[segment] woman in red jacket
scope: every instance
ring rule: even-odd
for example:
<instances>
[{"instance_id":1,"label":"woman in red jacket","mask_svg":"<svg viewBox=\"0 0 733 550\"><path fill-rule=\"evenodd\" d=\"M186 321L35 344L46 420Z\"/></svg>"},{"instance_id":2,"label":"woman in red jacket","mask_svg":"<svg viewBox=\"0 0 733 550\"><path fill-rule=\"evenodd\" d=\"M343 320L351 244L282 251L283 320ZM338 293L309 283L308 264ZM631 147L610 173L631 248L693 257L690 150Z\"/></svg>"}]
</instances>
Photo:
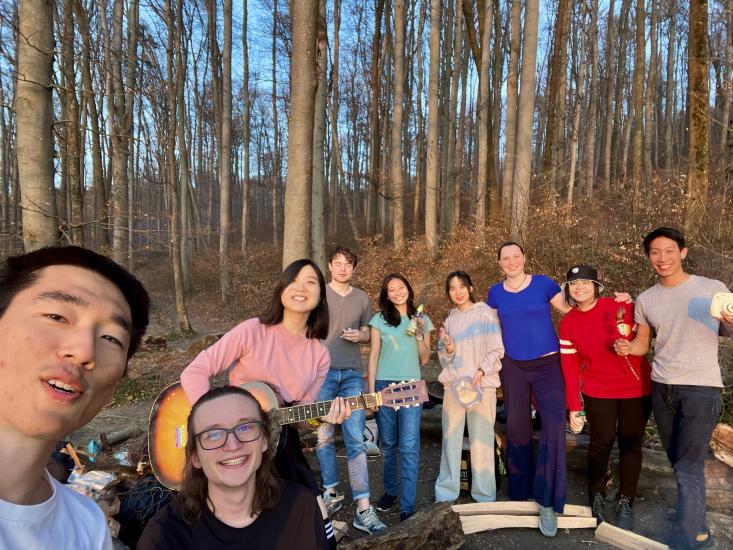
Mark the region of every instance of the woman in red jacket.
<instances>
[{"instance_id":1,"label":"woman in red jacket","mask_svg":"<svg viewBox=\"0 0 733 550\"><path fill-rule=\"evenodd\" d=\"M604 287L598 280L596 268L585 265L576 265L569 270L562 285L567 303L573 307L562 319L559 326L561 361L566 387L566 398L571 429L579 433L587 418L591 438L588 450L588 485L593 514L600 522L606 520L605 492L609 459L614 442L618 438L620 481L619 499L616 508L616 525L624 529L633 530L633 504L642 462L641 446L646 424L651 411L650 390L650 367L645 357L621 357L614 352L613 343L620 337L632 339L633 304L622 304L611 298L599 297Z\"/></svg>"}]
</instances>

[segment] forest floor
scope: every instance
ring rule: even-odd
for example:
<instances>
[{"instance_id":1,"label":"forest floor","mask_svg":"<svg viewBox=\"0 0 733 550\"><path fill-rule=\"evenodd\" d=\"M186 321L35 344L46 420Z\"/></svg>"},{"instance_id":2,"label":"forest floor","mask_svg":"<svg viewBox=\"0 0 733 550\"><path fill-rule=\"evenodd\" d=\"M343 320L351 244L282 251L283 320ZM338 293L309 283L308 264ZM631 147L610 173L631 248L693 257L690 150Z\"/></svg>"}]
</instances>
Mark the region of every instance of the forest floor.
<instances>
[{"instance_id":1,"label":"forest floor","mask_svg":"<svg viewBox=\"0 0 733 550\"><path fill-rule=\"evenodd\" d=\"M135 272L149 290L152 300L151 323L147 334L157 340L145 344L131 362L113 400L89 425L72 435L73 442L84 445L90 438L135 424L146 432L151 404L162 388L178 379L183 368L203 349L238 322L258 314L269 300L281 266L280 253L272 246L265 243L254 246L246 262L236 253L232 256L232 293L225 304L220 303L218 288L218 259L213 248L193 255L193 285L186 299L188 315L195 334L180 335L172 295L172 272L167 254L139 253ZM676 205L685 190L660 183L655 195L658 210L642 210L643 222L631 223L627 215L606 209L603 204L591 200L570 213L557 209L533 211L532 234L526 241L527 272L545 273L560 281L570 265L583 261L598 266L601 280L606 283L606 293L624 289L635 296L655 281L640 245L640 236L653 226L665 224L678 225L680 213L674 206L666 210L664 205ZM375 239L338 243L353 247L361 254L353 283L365 290L375 303L384 274L400 271L411 281L418 303L425 303L430 316L438 327L450 308L443 292L443 276L459 268L472 274L477 301L482 299L491 283L500 279L494 248L508 236L502 230L488 229L483 241L467 228L462 228L442 245L438 259L429 259L422 239L409 241L400 255ZM648 472L645 467L640 480L640 494L635 506L636 532L663 541L669 530L666 511L675 505L676 491L673 476ZM463 548L527 548L608 547L595 539L591 530L561 530L554 539L547 539L534 529L506 529L469 535ZM715 236L692 246L687 261L687 271L720 279L731 287L733 270L733 226L724 226ZM425 429L422 433L420 475L418 482L418 510L432 503L440 459L440 433L434 429ZM710 511L708 517L719 548L733 548L733 518ZM569 468L568 504L587 504L584 469ZM373 502L383 493L381 458L368 459ZM721 366L729 388L733 380L733 347L729 341L721 343ZM341 485L347 499L335 518L350 523L354 519L347 486ZM724 392L724 422L733 423L733 398L729 389ZM422 372L427 381L437 379L438 365L433 359ZM143 449L145 434L123 444L132 450ZM398 522L398 510L380 515L389 526ZM506 500L506 479L500 479L498 500ZM648 443L659 453L652 423ZM346 461L339 449L340 472L345 480ZM350 527L346 540L364 535ZM440 416L437 408L424 411L424 416ZM309 459L316 471L319 467L313 453ZM582 463L584 458L575 456L571 463ZM459 502L469 502L471 497L462 495ZM579 447L570 453L585 453ZM613 504L608 505L613 520Z\"/></svg>"}]
</instances>

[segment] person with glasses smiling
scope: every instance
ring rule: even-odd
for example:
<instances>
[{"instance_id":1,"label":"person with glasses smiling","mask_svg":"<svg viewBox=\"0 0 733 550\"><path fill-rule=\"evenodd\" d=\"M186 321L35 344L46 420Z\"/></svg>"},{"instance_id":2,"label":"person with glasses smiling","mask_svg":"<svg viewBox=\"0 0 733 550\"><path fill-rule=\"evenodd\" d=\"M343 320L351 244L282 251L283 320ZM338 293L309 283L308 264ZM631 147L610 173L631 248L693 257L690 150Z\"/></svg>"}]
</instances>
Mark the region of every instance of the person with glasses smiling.
<instances>
[{"instance_id":1,"label":"person with glasses smiling","mask_svg":"<svg viewBox=\"0 0 733 550\"><path fill-rule=\"evenodd\" d=\"M277 478L274 467L274 449L270 442L271 432L267 416L255 398L247 391L238 387L226 386L210 390L196 402L188 418L186 452L183 486L178 496L156 514L147 525L138 543L138 550L193 549L206 548L291 549L326 549L328 545L319 507L313 494L300 485Z\"/></svg>"}]
</instances>

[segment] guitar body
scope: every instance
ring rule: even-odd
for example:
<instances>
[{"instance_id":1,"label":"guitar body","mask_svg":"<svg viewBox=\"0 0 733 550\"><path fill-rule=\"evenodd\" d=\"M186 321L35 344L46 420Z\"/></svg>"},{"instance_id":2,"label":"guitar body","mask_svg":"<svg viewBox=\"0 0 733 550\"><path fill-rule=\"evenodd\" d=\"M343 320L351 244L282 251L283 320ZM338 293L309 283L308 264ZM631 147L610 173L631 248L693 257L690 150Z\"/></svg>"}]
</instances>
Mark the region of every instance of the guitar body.
<instances>
[{"instance_id":1,"label":"guitar body","mask_svg":"<svg viewBox=\"0 0 733 550\"><path fill-rule=\"evenodd\" d=\"M187 441L187 422L192 407L180 383L174 383L165 388L157 398L152 408L149 421L148 439L151 467L160 483L172 490L180 490L185 462L185 449ZM331 401L280 408L276 394L267 384L260 382L249 382L241 386L253 395L270 418L272 436L271 443L276 449L281 430L281 426L327 415ZM347 398L353 410L370 407L387 406L397 407L416 406L428 399L425 382L421 380L392 385L375 394L367 394Z\"/></svg>"}]
</instances>

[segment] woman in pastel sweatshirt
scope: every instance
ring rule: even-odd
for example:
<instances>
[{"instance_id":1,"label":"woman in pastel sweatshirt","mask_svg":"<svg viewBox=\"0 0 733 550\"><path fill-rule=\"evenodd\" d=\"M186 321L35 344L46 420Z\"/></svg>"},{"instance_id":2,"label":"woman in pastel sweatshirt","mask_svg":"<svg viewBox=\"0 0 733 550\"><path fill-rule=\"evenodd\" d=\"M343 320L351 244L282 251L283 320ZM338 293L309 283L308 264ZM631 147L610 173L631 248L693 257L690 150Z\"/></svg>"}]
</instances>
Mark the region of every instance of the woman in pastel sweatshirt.
<instances>
[{"instance_id":1,"label":"woman in pastel sweatshirt","mask_svg":"<svg viewBox=\"0 0 733 550\"><path fill-rule=\"evenodd\" d=\"M491 502L496 500L496 482L494 468L494 427L496 412L496 388L500 386L499 372L504 351L498 317L484 302L474 303L471 277L462 270L448 274L445 286L446 294L456 307L450 311L440 332L438 354L442 369L438 379L445 387L443 403L442 424L443 433L440 472L435 485L435 501L456 501L460 491L460 460L465 422L467 421L470 441L472 480L471 495L476 502ZM462 378L482 392L479 402L467 410L455 396L450 385ZM476 395L467 385L468 390L464 400L469 401Z\"/></svg>"}]
</instances>

